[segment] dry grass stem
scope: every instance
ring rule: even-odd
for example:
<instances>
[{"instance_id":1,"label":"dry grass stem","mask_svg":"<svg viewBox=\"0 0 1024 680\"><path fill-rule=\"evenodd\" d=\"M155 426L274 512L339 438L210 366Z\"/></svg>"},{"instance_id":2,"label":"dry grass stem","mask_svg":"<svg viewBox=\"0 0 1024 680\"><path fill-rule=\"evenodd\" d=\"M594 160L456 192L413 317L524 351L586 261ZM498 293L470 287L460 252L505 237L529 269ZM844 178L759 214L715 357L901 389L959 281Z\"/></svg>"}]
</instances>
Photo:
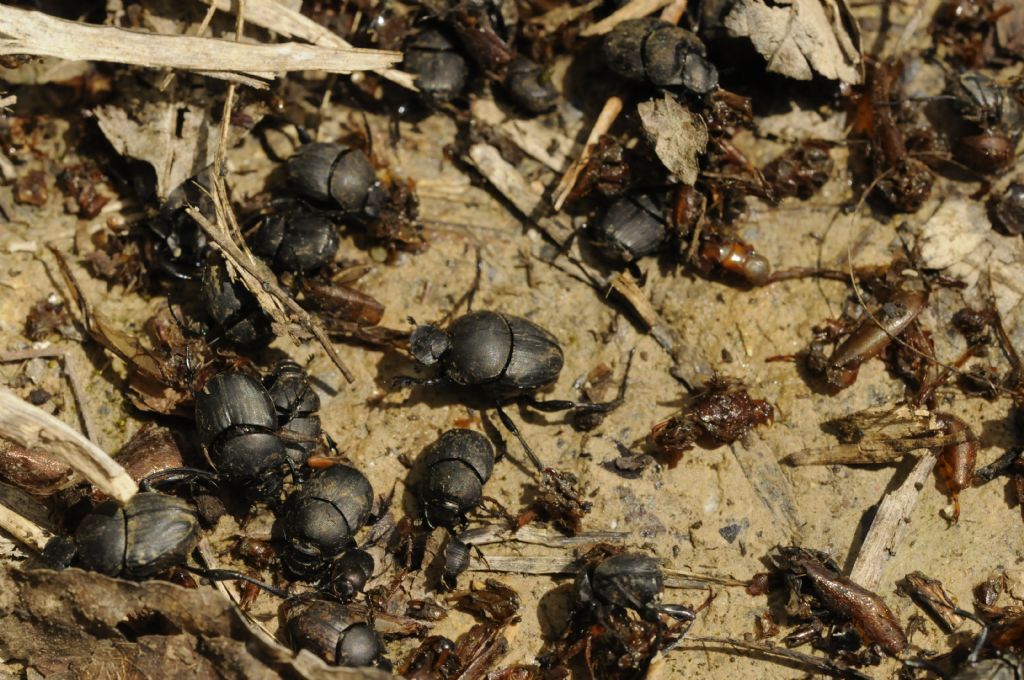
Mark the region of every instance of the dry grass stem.
<instances>
[{"instance_id":1,"label":"dry grass stem","mask_svg":"<svg viewBox=\"0 0 1024 680\"><path fill-rule=\"evenodd\" d=\"M312 70L343 73L385 68L399 61L402 55L396 52L287 43L275 44L241 43L220 39L180 35L163 35L68 21L37 12L0 6L0 33L9 37L0 40L0 55L19 54L54 57L69 60L113 62L155 68L173 68L211 74L240 75L271 79L281 72Z\"/></svg>"},{"instance_id":2,"label":"dry grass stem","mask_svg":"<svg viewBox=\"0 0 1024 680\"><path fill-rule=\"evenodd\" d=\"M322 47L346 50L353 49L352 45L334 33L302 14L272 0L247 0L244 9L244 20L249 23L270 30L279 35L299 39ZM387 68L372 68L378 74L394 83L417 92L414 75L399 70ZM203 0L220 11L235 13L237 6L235 0Z\"/></svg>"},{"instance_id":3,"label":"dry grass stem","mask_svg":"<svg viewBox=\"0 0 1024 680\"><path fill-rule=\"evenodd\" d=\"M886 562L894 554L922 490L928 481L937 460L935 455L925 454L917 462L906 479L898 488L887 494L878 507L875 517L861 546L855 562L849 575L850 579L869 590L877 590Z\"/></svg>"},{"instance_id":4,"label":"dry grass stem","mask_svg":"<svg viewBox=\"0 0 1024 680\"><path fill-rule=\"evenodd\" d=\"M13 393L5 389L0 389L0 435L26 448L42 448L58 457L95 486L100 491L124 504L137 492L137 484L118 463L84 436L53 416L21 399Z\"/></svg>"},{"instance_id":5,"label":"dry grass stem","mask_svg":"<svg viewBox=\"0 0 1024 680\"><path fill-rule=\"evenodd\" d=\"M623 21L644 17L653 13L669 4L670 0L632 0L604 19L588 27L579 33L583 37L590 37L604 35L612 30Z\"/></svg>"}]
</instances>

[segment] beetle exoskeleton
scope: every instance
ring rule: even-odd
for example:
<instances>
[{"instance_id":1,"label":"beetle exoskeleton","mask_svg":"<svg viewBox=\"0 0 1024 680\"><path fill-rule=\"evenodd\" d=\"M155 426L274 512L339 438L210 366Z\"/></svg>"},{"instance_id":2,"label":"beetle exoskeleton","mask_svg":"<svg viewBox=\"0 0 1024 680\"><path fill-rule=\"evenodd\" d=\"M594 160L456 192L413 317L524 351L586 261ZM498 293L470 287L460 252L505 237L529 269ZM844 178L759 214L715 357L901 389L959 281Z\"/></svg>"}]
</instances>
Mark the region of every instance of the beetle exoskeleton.
<instances>
[{"instance_id":1,"label":"beetle exoskeleton","mask_svg":"<svg viewBox=\"0 0 1024 680\"><path fill-rule=\"evenodd\" d=\"M238 345L254 345L268 342L272 337L270 318L262 310L254 297L240 282L232 281L228 275L224 264L218 260L210 260L203 273L202 289L206 309L227 340Z\"/></svg>"},{"instance_id":2,"label":"beetle exoskeleton","mask_svg":"<svg viewBox=\"0 0 1024 680\"><path fill-rule=\"evenodd\" d=\"M265 219L256 232L249 240L252 251L258 256L270 262L275 269L298 273L306 273L316 270L332 261L340 243L337 227L327 215L318 211L301 210L271 215Z\"/></svg>"},{"instance_id":3,"label":"beetle exoskeleton","mask_svg":"<svg viewBox=\"0 0 1024 680\"><path fill-rule=\"evenodd\" d=\"M718 86L718 70L706 58L706 49L702 41L694 34L669 22L656 18L648 17L624 21L617 25L604 39L602 50L605 62L612 71L623 77L636 81L649 82L657 86L682 86L687 90L699 95L708 94Z\"/></svg>"},{"instance_id":4,"label":"beetle exoskeleton","mask_svg":"<svg viewBox=\"0 0 1024 680\"><path fill-rule=\"evenodd\" d=\"M293 463L300 465L306 462L316 447L317 439L321 433L321 421L318 413L320 406L320 399L309 383L308 377L303 369L295 361L285 360L278 363L268 385L268 392L277 413L278 431L295 436L283 438L286 453Z\"/></svg>"},{"instance_id":5,"label":"beetle exoskeleton","mask_svg":"<svg viewBox=\"0 0 1024 680\"><path fill-rule=\"evenodd\" d=\"M439 526L451 529L465 521L465 514L479 505L482 499L483 486L490 477L494 463L494 451L489 439L474 431L465 429L453 429L444 433L428 449L423 461L425 474L420 486L420 493L425 518L429 526Z\"/></svg>"},{"instance_id":6,"label":"beetle exoskeleton","mask_svg":"<svg viewBox=\"0 0 1024 680\"><path fill-rule=\"evenodd\" d=\"M593 228L593 236L598 247L610 258L628 263L656 253L663 247L668 238L669 234L662 211L652 196L644 195L622 197L615 201L596 222Z\"/></svg>"},{"instance_id":7,"label":"beetle exoskeleton","mask_svg":"<svg viewBox=\"0 0 1024 680\"><path fill-rule=\"evenodd\" d=\"M433 326L421 326L415 329L410 340L410 348L416 360L425 365L440 363L444 376L456 385L476 388L486 397L501 399L528 394L556 381L564 362L561 346L553 335L533 322L523 318L491 311L479 311L459 317L444 332Z\"/></svg>"},{"instance_id":8,"label":"beetle exoskeleton","mask_svg":"<svg viewBox=\"0 0 1024 680\"><path fill-rule=\"evenodd\" d=\"M332 203L346 213L360 213L372 216L377 213L383 198L383 190L366 155L360 151L342 144L328 143L310 143L301 147L287 161L288 176L294 188L305 197L323 203Z\"/></svg>"},{"instance_id":9,"label":"beetle exoskeleton","mask_svg":"<svg viewBox=\"0 0 1024 680\"><path fill-rule=\"evenodd\" d=\"M154 492L136 494L123 508L113 501L102 503L82 519L75 533L75 541L79 561L84 568L108 575L140 580L153 576L173 566L184 564L200 537L198 519L195 512L188 503L178 498Z\"/></svg>"},{"instance_id":10,"label":"beetle exoskeleton","mask_svg":"<svg viewBox=\"0 0 1024 680\"><path fill-rule=\"evenodd\" d=\"M274 404L268 392L258 380L241 372L229 371L217 375L210 379L196 396L195 404L196 422L201 442L215 471L226 478L238 481L262 479L268 472L283 465L285 461L284 445L276 434L277 420Z\"/></svg>"},{"instance_id":11,"label":"beetle exoskeleton","mask_svg":"<svg viewBox=\"0 0 1024 680\"><path fill-rule=\"evenodd\" d=\"M347 551L340 557L333 561L327 581L327 588L329 592L344 602L350 601L359 593L363 591L366 584L373 575L375 567L374 558L366 551L359 549L352 549Z\"/></svg>"},{"instance_id":12,"label":"beetle exoskeleton","mask_svg":"<svg viewBox=\"0 0 1024 680\"><path fill-rule=\"evenodd\" d=\"M295 651L306 649L315 654L331 665L339 666L360 667L378 665L386 668L390 666L383 657L384 648L372 626L362 617L356 615L351 609L340 603L326 600L308 600L296 602L287 602L281 607L282 632L289 646Z\"/></svg>"},{"instance_id":13,"label":"beetle exoskeleton","mask_svg":"<svg viewBox=\"0 0 1024 680\"><path fill-rule=\"evenodd\" d=\"M663 577L659 563L655 558L641 554L624 553L609 557L582 571L577 578L576 587L577 597L582 604L608 605L634 609L641 613L647 608L658 601L664 588Z\"/></svg>"},{"instance_id":14,"label":"beetle exoskeleton","mask_svg":"<svg viewBox=\"0 0 1024 680\"><path fill-rule=\"evenodd\" d=\"M429 104L436 105L449 101L459 95L464 88L468 77L468 67L463 56L456 51L452 42L436 29L423 30L407 42L405 48L403 68L418 77L416 83L423 97Z\"/></svg>"},{"instance_id":15,"label":"beetle exoskeleton","mask_svg":"<svg viewBox=\"0 0 1024 680\"><path fill-rule=\"evenodd\" d=\"M368 520L373 500L373 490L365 476L354 468L344 465L335 465L315 473L296 491L289 495L285 503L282 525L287 544L284 555L284 564L293 575L301 579L313 578L325 568L327 561L352 544L353 534Z\"/></svg>"},{"instance_id":16,"label":"beetle exoskeleton","mask_svg":"<svg viewBox=\"0 0 1024 680\"><path fill-rule=\"evenodd\" d=\"M521 108L531 113L541 113L551 110L557 103L559 94L546 76L545 69L535 62L525 57L519 56L509 64L504 83L513 101Z\"/></svg>"},{"instance_id":17,"label":"beetle exoskeleton","mask_svg":"<svg viewBox=\"0 0 1024 680\"><path fill-rule=\"evenodd\" d=\"M1014 235L1024 233L1024 184L1016 182L1009 185L1000 197L992 203L992 216L997 224L1009 234Z\"/></svg>"}]
</instances>

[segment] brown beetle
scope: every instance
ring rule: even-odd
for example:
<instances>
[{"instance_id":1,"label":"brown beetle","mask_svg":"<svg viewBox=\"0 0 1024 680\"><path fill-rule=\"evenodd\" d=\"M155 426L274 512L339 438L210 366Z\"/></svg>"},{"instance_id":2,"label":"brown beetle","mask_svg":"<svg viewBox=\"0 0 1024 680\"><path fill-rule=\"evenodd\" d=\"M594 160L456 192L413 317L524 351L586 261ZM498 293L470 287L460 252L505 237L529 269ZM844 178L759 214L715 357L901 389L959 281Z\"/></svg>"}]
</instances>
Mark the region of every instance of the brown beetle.
<instances>
[{"instance_id":1,"label":"brown beetle","mask_svg":"<svg viewBox=\"0 0 1024 680\"><path fill-rule=\"evenodd\" d=\"M969 487L973 482L979 444L967 424L958 417L938 412L937 417L947 435L957 435L965 432L968 438L966 442L944 446L939 453L937 465L937 473L947 487L953 507L952 519L954 523L958 521L960 513L959 492Z\"/></svg>"}]
</instances>

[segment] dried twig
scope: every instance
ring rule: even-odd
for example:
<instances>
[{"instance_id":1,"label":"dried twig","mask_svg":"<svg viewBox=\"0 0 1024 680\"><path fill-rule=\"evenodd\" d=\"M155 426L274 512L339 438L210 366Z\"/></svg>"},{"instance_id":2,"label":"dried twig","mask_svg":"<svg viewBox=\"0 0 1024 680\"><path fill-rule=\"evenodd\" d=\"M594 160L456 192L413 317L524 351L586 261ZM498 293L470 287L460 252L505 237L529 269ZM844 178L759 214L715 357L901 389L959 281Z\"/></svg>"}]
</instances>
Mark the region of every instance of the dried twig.
<instances>
[{"instance_id":1,"label":"dried twig","mask_svg":"<svg viewBox=\"0 0 1024 680\"><path fill-rule=\"evenodd\" d=\"M622 110L625 101L617 96L611 96L605 102L589 134L583 149L579 157L565 173L553 192L554 200L553 205L556 210L560 210L575 186L578 177L589 160L591 152L602 135L606 134Z\"/></svg>"},{"instance_id":2,"label":"dried twig","mask_svg":"<svg viewBox=\"0 0 1024 680\"><path fill-rule=\"evenodd\" d=\"M675 24L677 24L685 13L688 4L688 0L672 0L670 4L663 9L660 15L660 19Z\"/></svg>"},{"instance_id":3,"label":"dried twig","mask_svg":"<svg viewBox=\"0 0 1024 680\"><path fill-rule=\"evenodd\" d=\"M26 448L42 448L58 457L104 493L124 504L137 492L137 484L118 463L89 440L66 424L42 410L24 401L7 389L0 389L0 435Z\"/></svg>"},{"instance_id":4,"label":"dried twig","mask_svg":"<svg viewBox=\"0 0 1024 680\"><path fill-rule=\"evenodd\" d=\"M283 36L300 39L322 47L347 50L353 49L352 45L328 29L302 14L274 0L245 0L244 20ZM373 70L383 77L403 87L416 91L415 79L412 74L389 68L374 68ZM235 13L239 4L233 0L202 0L224 12Z\"/></svg>"},{"instance_id":5,"label":"dried twig","mask_svg":"<svg viewBox=\"0 0 1024 680\"><path fill-rule=\"evenodd\" d=\"M37 553L41 553L52 535L34 522L3 504L0 504L0 529L24 546Z\"/></svg>"},{"instance_id":6,"label":"dried twig","mask_svg":"<svg viewBox=\"0 0 1024 680\"><path fill-rule=\"evenodd\" d=\"M603 35L611 31L621 22L646 16L668 5L671 0L632 0L604 19L588 27L579 33L583 37L590 37Z\"/></svg>"},{"instance_id":7,"label":"dried twig","mask_svg":"<svg viewBox=\"0 0 1024 680\"><path fill-rule=\"evenodd\" d=\"M371 69L383 69L399 61L402 55L396 52L287 43L276 44L238 43L220 39L180 35L163 35L64 20L38 12L0 6L0 33L8 37L0 40L0 54L22 54L54 57L69 60L114 62L156 68L175 68L224 77L244 75L270 79L283 71L318 70L339 73L350 73Z\"/></svg>"},{"instance_id":8,"label":"dried twig","mask_svg":"<svg viewBox=\"0 0 1024 680\"><path fill-rule=\"evenodd\" d=\"M533 190L516 168L502 157L498 149L490 145L479 143L471 146L469 153L469 160L478 171L524 216L532 222L554 242L562 245L573 235L573 228L560 218L538 215L544 208L543 197Z\"/></svg>"},{"instance_id":9,"label":"dried twig","mask_svg":"<svg viewBox=\"0 0 1024 680\"><path fill-rule=\"evenodd\" d=\"M482 122L495 126L523 151L555 172L562 172L570 162L570 154L574 141L558 130L536 119L511 117L502 110L493 99L481 98L474 101L471 108L474 122Z\"/></svg>"},{"instance_id":10,"label":"dried twig","mask_svg":"<svg viewBox=\"0 0 1024 680\"><path fill-rule=\"evenodd\" d=\"M0 353L0 363L18 362L38 358L50 358L59 359L76 403L78 413L84 433L90 441L97 442L96 431L92 424L88 411L84 406L85 402L84 393L78 374L66 351L50 347Z\"/></svg>"},{"instance_id":11,"label":"dried twig","mask_svg":"<svg viewBox=\"0 0 1024 680\"><path fill-rule=\"evenodd\" d=\"M794 466L817 465L853 465L894 463L903 459L908 452L923 449L931 449L964 443L971 440L973 435L966 431L952 435L925 436L917 438L867 438L859 442L850 444L838 444L833 446L808 449L790 454L781 460L787 464Z\"/></svg>"},{"instance_id":12,"label":"dried twig","mask_svg":"<svg viewBox=\"0 0 1024 680\"><path fill-rule=\"evenodd\" d=\"M879 505L875 517L861 546L858 555L849 575L850 579L869 590L877 590L886 561L893 555L917 502L921 489L925 486L938 458L930 453L922 456L917 462L906 479L899 487L888 494Z\"/></svg>"},{"instance_id":13,"label":"dried twig","mask_svg":"<svg viewBox=\"0 0 1024 680\"><path fill-rule=\"evenodd\" d=\"M466 531L459 535L460 540L469 545L482 545L511 542L541 545L554 548L568 548L599 543L625 543L631 534L627 532L601 531L597 532L582 532L574 536L568 536L556 531L531 525L527 525L514 531L499 525L492 525Z\"/></svg>"}]
</instances>

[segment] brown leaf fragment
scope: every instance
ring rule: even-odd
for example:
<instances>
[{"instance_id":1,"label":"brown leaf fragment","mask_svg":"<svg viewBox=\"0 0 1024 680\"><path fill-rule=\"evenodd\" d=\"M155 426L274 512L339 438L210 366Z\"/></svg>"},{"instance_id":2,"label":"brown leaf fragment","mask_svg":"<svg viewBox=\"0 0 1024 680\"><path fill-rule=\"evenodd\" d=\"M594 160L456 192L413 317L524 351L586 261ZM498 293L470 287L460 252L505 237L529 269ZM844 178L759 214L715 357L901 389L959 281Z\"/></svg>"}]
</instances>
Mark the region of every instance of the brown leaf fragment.
<instances>
[{"instance_id":1,"label":"brown leaf fragment","mask_svg":"<svg viewBox=\"0 0 1024 680\"><path fill-rule=\"evenodd\" d=\"M850 83L858 83L862 80L860 68L861 63L859 30L843 0L779 0L775 2L760 0L738 0L723 22L732 37L748 37L758 52L767 60L767 70L798 80L811 80L815 74Z\"/></svg>"},{"instance_id":2,"label":"brown leaf fragment","mask_svg":"<svg viewBox=\"0 0 1024 680\"><path fill-rule=\"evenodd\" d=\"M639 104L637 109L648 139L654 147L656 154L668 170L684 184L693 185L699 173L698 157L705 152L708 140L708 133L704 121L667 93L662 100L653 100Z\"/></svg>"}]
</instances>

